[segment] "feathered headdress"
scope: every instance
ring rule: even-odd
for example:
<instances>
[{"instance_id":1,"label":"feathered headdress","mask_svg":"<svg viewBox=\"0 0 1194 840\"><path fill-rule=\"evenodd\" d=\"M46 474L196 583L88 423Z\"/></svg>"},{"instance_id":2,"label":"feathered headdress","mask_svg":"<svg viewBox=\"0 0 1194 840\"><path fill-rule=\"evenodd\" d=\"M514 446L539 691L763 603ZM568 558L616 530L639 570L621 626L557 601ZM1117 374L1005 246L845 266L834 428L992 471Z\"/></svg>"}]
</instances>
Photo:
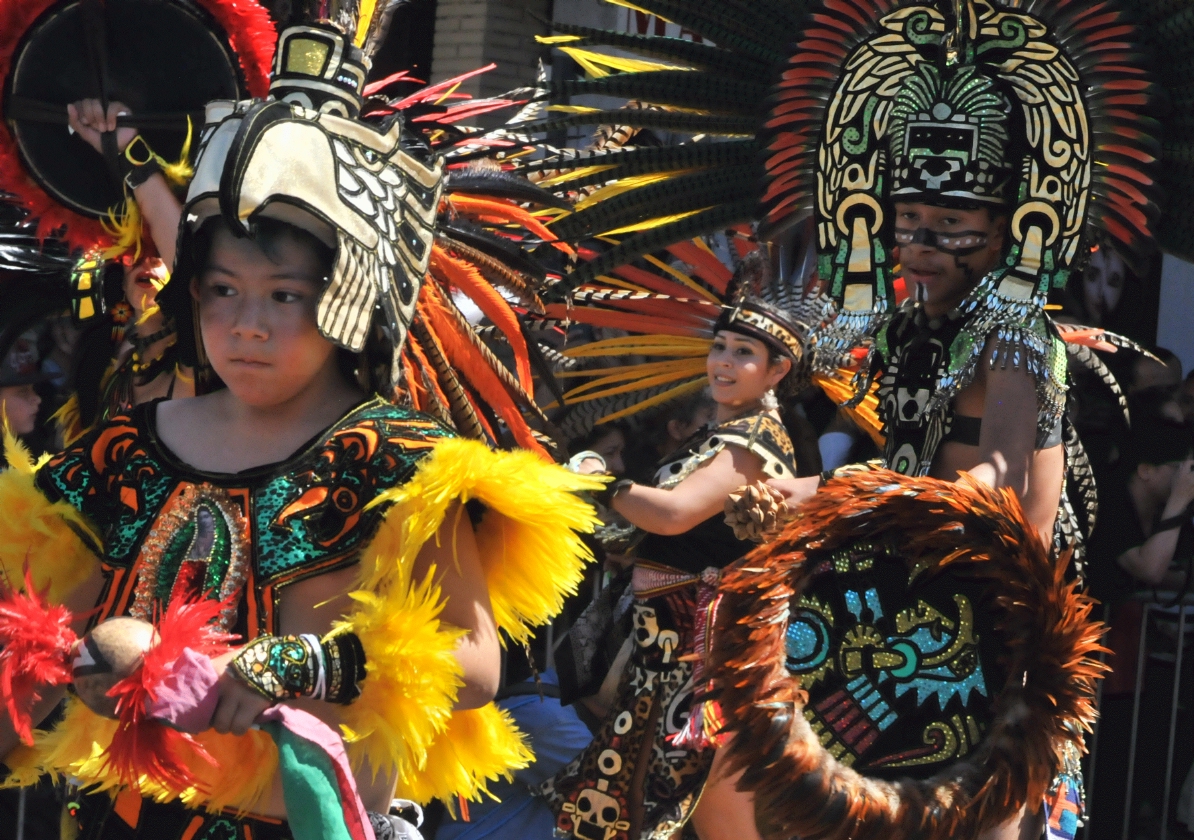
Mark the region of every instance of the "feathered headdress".
<instances>
[{"instance_id":1,"label":"feathered headdress","mask_svg":"<svg viewBox=\"0 0 1194 840\"><path fill-rule=\"evenodd\" d=\"M1189 216L1178 199L1192 175L1184 129L1193 100L1188 93L1191 17L1166 0L918 0L781 0L677 3L672 0L646 0L631 7L682 26L695 40L611 32L564 25L545 40L579 63L587 78L556 83L543 96L599 94L627 97L636 107L615 111L561 105L525 126L537 130L604 123L671 132L671 144L562 153L525 165L551 189L583 196L574 213L552 224L563 236L611 236L617 245L578 267L559 288L565 294L645 254L752 219L761 219L760 236L785 244L797 223L812 218L819 273L840 313L813 335L826 372L895 305L890 202L897 198L1008 206L1011 247L991 286L1004 307L1037 306L1081 264L1091 236L1103 232L1131 259L1147 249L1158 233L1160 245L1186 255L1194 245ZM1160 108L1162 89L1169 93L1169 111Z\"/></svg>"},{"instance_id":2,"label":"feathered headdress","mask_svg":"<svg viewBox=\"0 0 1194 840\"><path fill-rule=\"evenodd\" d=\"M499 133L486 134L463 127L462 119L519 104L517 99L470 101L455 93L459 78L392 100L380 94L409 79L404 74L367 84L371 52L381 41L388 5L346 3L299 6L280 34L269 100L213 102L208 108L199 156L187 198L175 277L159 297L178 326L185 359L203 367L186 284L196 271L190 239L207 220L220 216L233 231L247 234L258 219L273 218L307 231L335 251L333 271L317 302L317 324L324 337L361 358L362 384L435 415L467 435L543 451L525 417L545 422L531 397L533 352L528 348L517 310L502 294L536 307L548 270L530 252L545 243L565 259L574 252L538 219L537 212L561 200L504 171L475 162L478 156L516 144ZM498 329L513 352L513 370L508 369L479 337L460 306L466 298Z\"/></svg>"}]
</instances>

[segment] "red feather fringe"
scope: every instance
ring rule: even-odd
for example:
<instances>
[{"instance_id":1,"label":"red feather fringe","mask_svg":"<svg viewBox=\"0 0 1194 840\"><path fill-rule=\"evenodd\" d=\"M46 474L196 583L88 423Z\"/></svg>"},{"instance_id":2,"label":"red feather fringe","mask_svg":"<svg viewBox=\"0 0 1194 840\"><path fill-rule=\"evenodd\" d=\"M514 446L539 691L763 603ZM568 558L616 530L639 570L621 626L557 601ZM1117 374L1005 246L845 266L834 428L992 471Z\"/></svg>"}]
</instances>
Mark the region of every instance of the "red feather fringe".
<instances>
[{"instance_id":1,"label":"red feather fringe","mask_svg":"<svg viewBox=\"0 0 1194 840\"><path fill-rule=\"evenodd\" d=\"M15 731L25 745L32 745L32 708L42 698L38 688L66 685L71 681L71 651L78 638L70 626L73 615L65 606L47 604L45 592L39 593L34 589L30 572L26 566L24 593L5 585L0 596L0 693Z\"/></svg>"},{"instance_id":2,"label":"red feather fringe","mask_svg":"<svg viewBox=\"0 0 1194 840\"><path fill-rule=\"evenodd\" d=\"M199 4L213 17L224 31L244 73L248 93L255 98L267 97L277 37L277 32L267 11L253 0L198 0Z\"/></svg>"},{"instance_id":3,"label":"red feather fringe","mask_svg":"<svg viewBox=\"0 0 1194 840\"><path fill-rule=\"evenodd\" d=\"M108 749L107 766L130 788L139 789L139 778L144 775L164 786L179 792L197 786L198 781L183 757L189 753L213 764L213 759L193 737L148 717L146 710L147 702L155 698L157 688L185 647L211 658L227 652L237 637L225 633L212 623L227 605L218 601L207 599L201 601L172 603L157 623L158 643L145 654L141 666L109 691L109 695L117 699L118 726Z\"/></svg>"}]
</instances>

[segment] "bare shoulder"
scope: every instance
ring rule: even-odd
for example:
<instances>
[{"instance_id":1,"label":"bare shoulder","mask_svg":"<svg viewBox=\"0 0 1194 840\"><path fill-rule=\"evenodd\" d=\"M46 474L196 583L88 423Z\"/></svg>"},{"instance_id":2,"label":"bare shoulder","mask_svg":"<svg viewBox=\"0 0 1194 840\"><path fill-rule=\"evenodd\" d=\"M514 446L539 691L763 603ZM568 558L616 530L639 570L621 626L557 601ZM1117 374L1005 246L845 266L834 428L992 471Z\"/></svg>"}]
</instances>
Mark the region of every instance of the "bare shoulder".
<instances>
[{"instance_id":1,"label":"bare shoulder","mask_svg":"<svg viewBox=\"0 0 1194 840\"><path fill-rule=\"evenodd\" d=\"M1004 406L1008 399L1015 397L1017 404L1029 399L1035 407L1036 395L1036 384L1033 375L1022 361L1016 365L1012 359L1005 361L994 356L998 345L998 337L992 334L987 340L972 383L960 390L955 400L955 407L958 414L973 417L984 417L993 402Z\"/></svg>"}]
</instances>

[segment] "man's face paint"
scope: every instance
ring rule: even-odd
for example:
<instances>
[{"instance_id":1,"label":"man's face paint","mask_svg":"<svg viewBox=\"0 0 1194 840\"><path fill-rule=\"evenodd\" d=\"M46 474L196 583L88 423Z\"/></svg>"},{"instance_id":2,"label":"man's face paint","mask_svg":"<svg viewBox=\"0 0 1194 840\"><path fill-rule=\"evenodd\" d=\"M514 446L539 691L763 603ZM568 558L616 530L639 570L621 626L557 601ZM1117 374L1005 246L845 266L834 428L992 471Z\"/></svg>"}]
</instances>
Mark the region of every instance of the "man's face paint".
<instances>
[{"instance_id":1,"label":"man's face paint","mask_svg":"<svg viewBox=\"0 0 1194 840\"><path fill-rule=\"evenodd\" d=\"M943 314L959 303L979 279L998 265L1004 240L1005 218L993 216L986 210L966 210L916 203L897 203L895 207L895 239L904 276L915 299L925 304L930 314Z\"/></svg>"},{"instance_id":2,"label":"man's face paint","mask_svg":"<svg viewBox=\"0 0 1194 840\"><path fill-rule=\"evenodd\" d=\"M923 227L910 230L897 225L894 236L896 244L902 247L914 244L941 251L956 257L964 257L978 252L988 246L988 234L979 231L939 232Z\"/></svg>"}]
</instances>

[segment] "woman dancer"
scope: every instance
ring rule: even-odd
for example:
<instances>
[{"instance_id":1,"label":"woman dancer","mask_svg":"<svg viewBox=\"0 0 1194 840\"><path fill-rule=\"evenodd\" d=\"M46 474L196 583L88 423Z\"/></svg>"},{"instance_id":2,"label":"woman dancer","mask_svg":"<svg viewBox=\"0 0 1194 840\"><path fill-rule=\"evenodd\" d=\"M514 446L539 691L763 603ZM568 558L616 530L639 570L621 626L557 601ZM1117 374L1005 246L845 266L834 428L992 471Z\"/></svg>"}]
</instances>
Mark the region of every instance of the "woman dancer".
<instances>
[{"instance_id":1,"label":"woman dancer","mask_svg":"<svg viewBox=\"0 0 1194 840\"><path fill-rule=\"evenodd\" d=\"M749 298L723 312L705 365L716 411L713 427L704 429L661 464L652 487L621 480L609 487L609 505L642 532L634 552L634 632L618 661L626 663L612 708L590 746L541 789L557 812L559 832L615 840L669 837L691 817L701 838L755 836L750 805L722 809L717 802L737 795L731 778L710 774L715 750L697 745L705 722L690 715L695 693L703 687L703 643L709 628L708 612L722 568L744 555L751 544L736 539L721 515L728 494L751 478L795 476L793 448L778 415L776 393L794 392L805 378L801 332L773 307Z\"/></svg>"}]
</instances>

